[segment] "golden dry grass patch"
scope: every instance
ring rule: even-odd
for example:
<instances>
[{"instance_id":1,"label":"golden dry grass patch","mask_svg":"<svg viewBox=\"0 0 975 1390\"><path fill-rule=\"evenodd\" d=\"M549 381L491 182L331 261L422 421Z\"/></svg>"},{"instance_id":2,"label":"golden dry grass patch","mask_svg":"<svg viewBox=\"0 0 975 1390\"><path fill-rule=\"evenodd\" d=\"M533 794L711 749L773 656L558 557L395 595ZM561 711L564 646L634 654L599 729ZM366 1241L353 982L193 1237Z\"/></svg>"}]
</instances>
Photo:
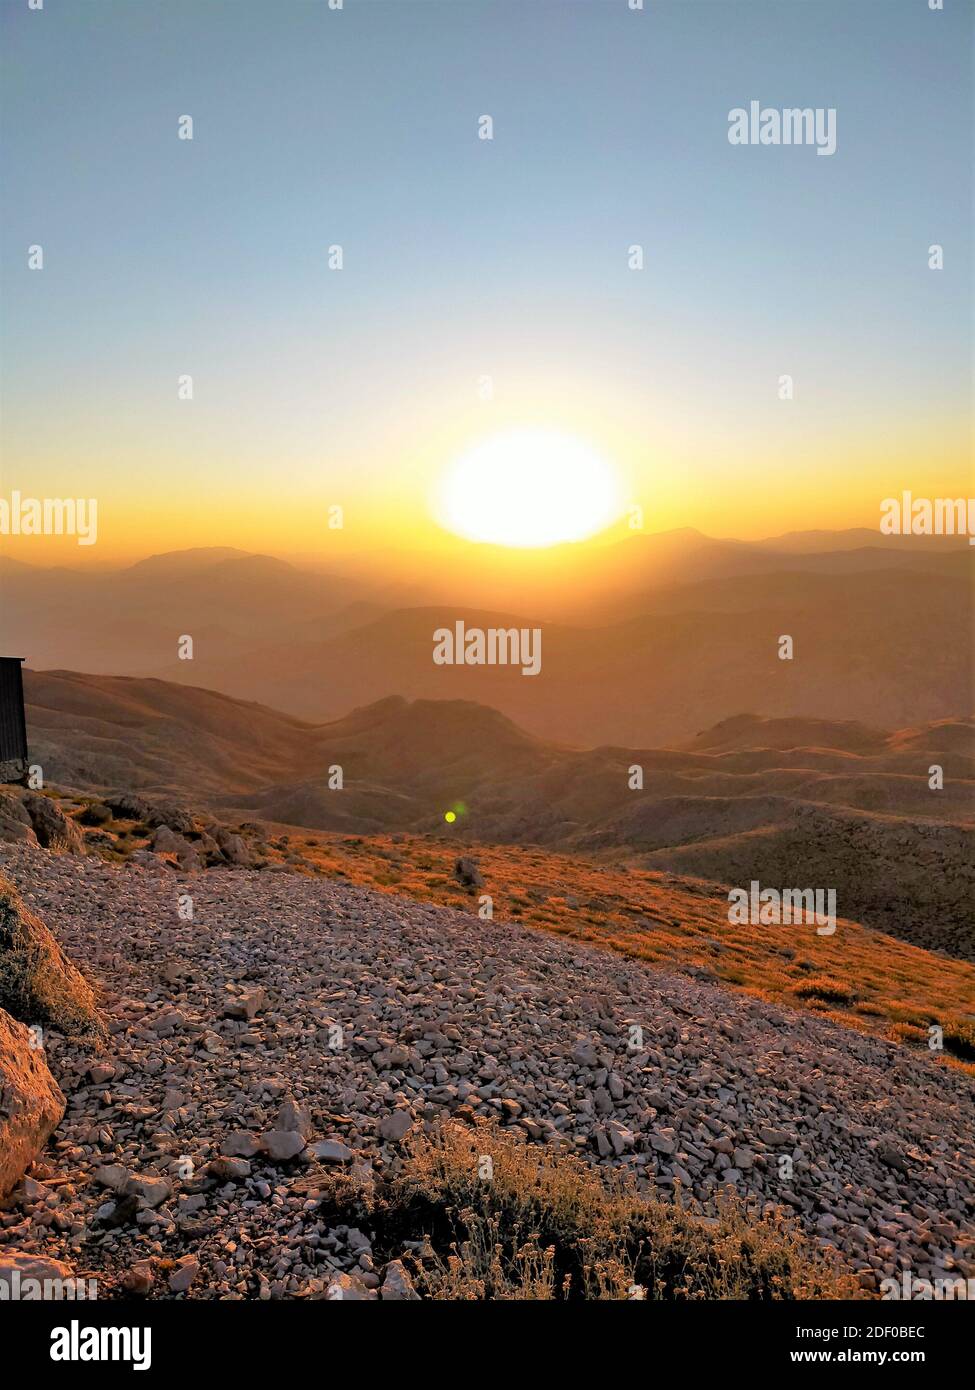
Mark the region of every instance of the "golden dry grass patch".
<instances>
[{"instance_id":1,"label":"golden dry grass patch","mask_svg":"<svg viewBox=\"0 0 975 1390\"><path fill-rule=\"evenodd\" d=\"M689 970L723 985L786 1006L815 1012L843 1025L924 1050L934 1061L975 1071L975 965L943 957L848 920L841 920L833 936L819 936L813 927L738 926L727 921L727 889L705 881L572 858L531 847L488 846L415 837L349 837L322 833L303 850L311 870L375 888L476 912L478 899L455 881L453 867L460 853L476 859L493 903L493 921L499 926L509 919L663 968ZM937 1054L927 1047L932 1025L944 1029L945 1051Z\"/></svg>"}]
</instances>

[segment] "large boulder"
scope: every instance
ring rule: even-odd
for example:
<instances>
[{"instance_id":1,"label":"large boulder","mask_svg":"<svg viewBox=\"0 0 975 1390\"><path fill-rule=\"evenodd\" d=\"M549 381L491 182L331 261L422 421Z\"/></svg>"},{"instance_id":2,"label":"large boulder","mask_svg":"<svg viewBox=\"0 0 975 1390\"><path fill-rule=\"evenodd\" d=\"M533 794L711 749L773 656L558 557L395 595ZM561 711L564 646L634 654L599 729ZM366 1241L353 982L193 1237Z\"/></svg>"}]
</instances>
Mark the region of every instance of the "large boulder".
<instances>
[{"instance_id":1,"label":"large boulder","mask_svg":"<svg viewBox=\"0 0 975 1390\"><path fill-rule=\"evenodd\" d=\"M0 1008L0 1199L7 1195L19 1182L41 1151L65 1112L65 1097L49 1071L42 1048L32 1045L32 1036L27 1027Z\"/></svg>"},{"instance_id":2,"label":"large boulder","mask_svg":"<svg viewBox=\"0 0 975 1390\"><path fill-rule=\"evenodd\" d=\"M6 1285L6 1292L0 1292L0 1301L29 1298L56 1299L68 1289L72 1290L67 1296L84 1297L86 1285L75 1277L73 1268L62 1261L42 1255L4 1248L0 1254L0 1285Z\"/></svg>"},{"instance_id":3,"label":"large boulder","mask_svg":"<svg viewBox=\"0 0 975 1390\"><path fill-rule=\"evenodd\" d=\"M24 799L24 807L29 817L38 842L42 847L74 853L84 853L84 836L79 827L65 816L55 801L48 797L31 792Z\"/></svg>"},{"instance_id":4,"label":"large boulder","mask_svg":"<svg viewBox=\"0 0 975 1390\"><path fill-rule=\"evenodd\" d=\"M254 864L252 857L242 837L223 826L209 826L221 853L226 862L239 867L250 867Z\"/></svg>"},{"instance_id":5,"label":"large boulder","mask_svg":"<svg viewBox=\"0 0 975 1390\"><path fill-rule=\"evenodd\" d=\"M165 823L156 828L152 841L152 849L156 853L174 856L180 868L190 870L199 866L199 856L188 840L175 832Z\"/></svg>"},{"instance_id":6,"label":"large boulder","mask_svg":"<svg viewBox=\"0 0 975 1390\"><path fill-rule=\"evenodd\" d=\"M41 920L26 907L10 880L0 873L0 1006L21 1023L51 1025L71 1037L102 1037L104 1029L91 987L77 969L68 961L54 937Z\"/></svg>"},{"instance_id":7,"label":"large boulder","mask_svg":"<svg viewBox=\"0 0 975 1390\"><path fill-rule=\"evenodd\" d=\"M145 800L132 793L116 792L110 794L103 799L116 818L137 821L146 821L150 813L151 808Z\"/></svg>"},{"instance_id":8,"label":"large boulder","mask_svg":"<svg viewBox=\"0 0 975 1390\"><path fill-rule=\"evenodd\" d=\"M149 806L145 819L151 827L159 827L164 826L176 833L184 835L192 831L194 827L193 819L189 812L182 808L171 805L154 804Z\"/></svg>"},{"instance_id":9,"label":"large boulder","mask_svg":"<svg viewBox=\"0 0 975 1390\"><path fill-rule=\"evenodd\" d=\"M19 842L36 845L37 841L30 818L21 801L15 797L0 793L0 840Z\"/></svg>"}]
</instances>

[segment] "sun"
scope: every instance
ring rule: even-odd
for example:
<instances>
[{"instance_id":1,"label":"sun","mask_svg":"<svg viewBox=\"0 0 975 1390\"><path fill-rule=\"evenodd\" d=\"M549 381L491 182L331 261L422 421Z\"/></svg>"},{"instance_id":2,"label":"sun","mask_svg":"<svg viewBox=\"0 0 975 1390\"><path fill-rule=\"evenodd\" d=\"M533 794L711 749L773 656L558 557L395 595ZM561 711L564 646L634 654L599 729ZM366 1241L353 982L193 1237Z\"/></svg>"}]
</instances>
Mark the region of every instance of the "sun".
<instances>
[{"instance_id":1,"label":"sun","mask_svg":"<svg viewBox=\"0 0 975 1390\"><path fill-rule=\"evenodd\" d=\"M607 527L622 511L619 480L612 466L586 443L570 435L546 429L513 429L485 439L452 462L440 482L435 508L441 524L466 539L511 547L546 547L562 542L581 540Z\"/></svg>"}]
</instances>

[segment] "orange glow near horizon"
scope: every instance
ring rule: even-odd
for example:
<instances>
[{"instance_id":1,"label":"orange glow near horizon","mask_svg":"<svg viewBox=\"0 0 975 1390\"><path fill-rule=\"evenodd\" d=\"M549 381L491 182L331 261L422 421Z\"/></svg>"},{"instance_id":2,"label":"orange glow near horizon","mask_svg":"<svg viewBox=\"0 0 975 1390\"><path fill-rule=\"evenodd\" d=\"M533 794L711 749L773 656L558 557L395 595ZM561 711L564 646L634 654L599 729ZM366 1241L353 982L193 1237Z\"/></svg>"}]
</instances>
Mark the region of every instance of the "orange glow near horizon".
<instances>
[{"instance_id":1,"label":"orange glow near horizon","mask_svg":"<svg viewBox=\"0 0 975 1390\"><path fill-rule=\"evenodd\" d=\"M479 555L497 547L459 538L430 515L430 500L451 464L482 444L513 431L543 429L584 442L615 476L618 522L598 529L571 548L554 545L560 560L635 533L627 524L631 508L639 508L645 536L690 527L712 537L757 540L797 530L879 527L881 499L909 488L918 496L968 496L972 485L966 430L943 419L927 428L845 431L836 439L796 431L787 450L780 431L756 454L745 437L697 440L692 457L688 443L662 415L653 440L610 415L598 422L594 411L581 408L533 420L523 410L485 429L483 413L467 412L450 429L445 422L423 432L420 420L410 421L412 438L352 453L339 466L305 458L273 465L256 450L233 459L217 449L206 461L188 453L170 457L161 441L145 447L138 466L116 456L96 458L77 440L56 455L37 447L21 450L14 466L7 448L0 483L0 496L94 497L98 504L98 543L81 547L73 537L0 535L0 555L31 564L92 568L129 563L159 552L215 546L310 560L324 568L379 551L384 568L394 568L397 553L409 553L411 569L432 574L448 555ZM344 513L341 529L329 526L329 508L339 505ZM510 564L517 567L527 559L512 552ZM558 458L553 459L552 478L558 479Z\"/></svg>"}]
</instances>

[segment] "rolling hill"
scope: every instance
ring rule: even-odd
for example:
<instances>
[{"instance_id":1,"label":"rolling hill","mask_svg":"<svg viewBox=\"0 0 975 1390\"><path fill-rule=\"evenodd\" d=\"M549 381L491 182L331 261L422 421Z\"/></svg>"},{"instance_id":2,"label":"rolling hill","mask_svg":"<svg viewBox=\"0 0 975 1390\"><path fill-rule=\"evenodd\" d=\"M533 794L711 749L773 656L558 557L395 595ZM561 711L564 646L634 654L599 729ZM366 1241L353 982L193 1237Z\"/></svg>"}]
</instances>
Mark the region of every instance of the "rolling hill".
<instances>
[{"instance_id":1,"label":"rolling hill","mask_svg":"<svg viewBox=\"0 0 975 1390\"><path fill-rule=\"evenodd\" d=\"M560 569L560 551L503 561L489 546L455 567L447 550L441 572L405 580L406 556L344 558L342 570L321 573L271 557L218 549L156 556L120 571L76 572L0 562L0 647L34 666L153 677L216 690L320 723L396 692L411 700L464 700L490 705L540 737L578 745L660 746L684 740L741 708L777 718L852 719L893 729L951 717L974 708L973 674L964 639L972 619L972 553L967 546L919 544L927 538L812 535L748 545L681 531L573 552L571 586ZM459 620L476 627L540 627L542 634L542 672L528 679L516 667L435 666L432 633ZM779 660L778 643L784 633L794 638L793 660ZM193 637L193 660L179 659L178 641Z\"/></svg>"},{"instance_id":2,"label":"rolling hill","mask_svg":"<svg viewBox=\"0 0 975 1390\"><path fill-rule=\"evenodd\" d=\"M737 716L694 738L688 747L579 749L529 734L497 711L471 702L385 699L329 723L315 724L209 691L154 680L26 671L30 749L50 782L93 792L121 787L240 817L352 834L404 832L450 835L443 813L456 810L458 833L480 842L546 845L730 884L771 877L785 886L835 886L843 914L950 953L969 954L975 903L974 855L975 726L969 721L943 721L890 734L858 723ZM936 762L944 769L944 789L931 790L928 769ZM329 769L342 768L342 789L329 787ZM643 789L630 788L632 767L643 768Z\"/></svg>"}]
</instances>

